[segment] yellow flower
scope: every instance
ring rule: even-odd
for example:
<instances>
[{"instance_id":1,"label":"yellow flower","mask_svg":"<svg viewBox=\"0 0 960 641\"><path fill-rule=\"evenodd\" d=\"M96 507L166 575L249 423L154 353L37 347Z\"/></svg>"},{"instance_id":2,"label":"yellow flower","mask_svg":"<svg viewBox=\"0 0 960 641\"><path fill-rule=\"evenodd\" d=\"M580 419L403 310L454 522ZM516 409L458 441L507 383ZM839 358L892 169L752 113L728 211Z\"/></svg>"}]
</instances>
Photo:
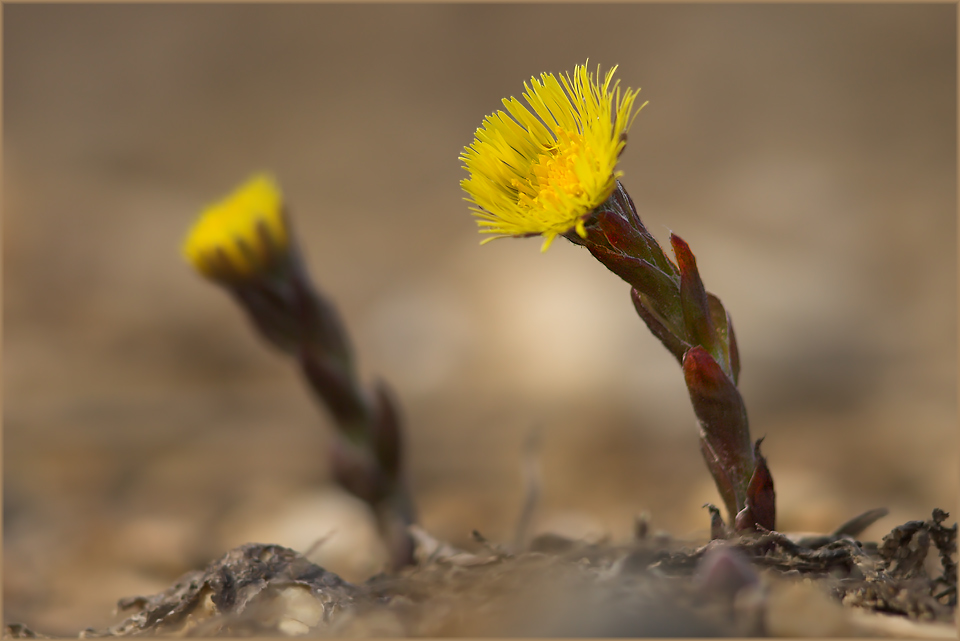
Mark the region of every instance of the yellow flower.
<instances>
[{"instance_id":1,"label":"yellow flower","mask_svg":"<svg viewBox=\"0 0 960 641\"><path fill-rule=\"evenodd\" d=\"M622 96L613 76L616 66L607 72L601 85L599 66L595 79L585 66L576 65L572 76L565 74L558 77L545 73L525 84L523 95L531 109L515 98L502 100L507 112L499 111L485 119L472 144L465 148L460 158L470 176L461 182L482 233L497 234L493 237L544 235L544 252L556 236L574 228L581 237L586 237L585 219L610 196L621 173L615 169L618 157L625 145L625 135L635 116L633 106L639 91L626 90Z\"/></svg>"},{"instance_id":2,"label":"yellow flower","mask_svg":"<svg viewBox=\"0 0 960 641\"><path fill-rule=\"evenodd\" d=\"M259 273L271 266L277 258L286 252L289 244L288 231L285 221L282 194L272 178L264 173L253 177L223 200L206 208L201 214L189 233L183 247L183 254L195 269L205 276L217 280L237 280Z\"/></svg>"}]
</instances>

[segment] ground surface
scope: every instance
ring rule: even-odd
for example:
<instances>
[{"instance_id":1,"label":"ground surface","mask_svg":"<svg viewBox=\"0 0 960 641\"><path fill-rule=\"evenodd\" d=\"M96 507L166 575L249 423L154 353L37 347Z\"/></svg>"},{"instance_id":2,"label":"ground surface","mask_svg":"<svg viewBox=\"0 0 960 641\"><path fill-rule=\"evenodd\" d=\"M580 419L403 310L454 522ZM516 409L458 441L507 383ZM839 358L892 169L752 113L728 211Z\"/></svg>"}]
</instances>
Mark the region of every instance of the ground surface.
<instances>
[{"instance_id":1,"label":"ground surface","mask_svg":"<svg viewBox=\"0 0 960 641\"><path fill-rule=\"evenodd\" d=\"M718 498L697 451L695 426L677 365L633 315L625 286L576 248L559 243L541 256L538 241L500 241L481 247L457 184L463 175L456 157L483 118L532 75L583 63L621 66L617 76L651 102L637 119L622 161L623 180L653 234L664 240L671 228L691 244L705 281L732 313L742 353L742 388L755 436L762 436L779 495L779 530L822 532L871 507L891 509L863 538L877 541L894 526L957 505L956 366L956 7L950 6L212 6L4 6L4 618L53 635L106 627L120 596L156 593L243 542L277 543L303 552L328 535L309 558L355 583L379 571L382 559L363 509L327 486L328 425L288 365L256 339L230 301L184 266L178 246L195 213L256 170L271 169L285 188L314 278L342 309L367 377L382 376L396 387L409 426L411 482L427 532L462 546L475 528L494 541L511 541L522 501L521 446L532 429L540 428L542 496L533 527L573 536L628 541L635 514L648 510L653 528L681 537L706 536L708 520L701 504Z\"/></svg>"},{"instance_id":2,"label":"ground surface","mask_svg":"<svg viewBox=\"0 0 960 641\"><path fill-rule=\"evenodd\" d=\"M914 521L894 528L879 544L856 541L856 535L883 513L876 509L848 522L829 535L790 537L772 531L729 536L698 545L651 534L640 520L632 542L589 544L548 533L513 551L474 535L483 548L475 552L459 550L414 527L417 562L397 572L376 575L363 584L351 584L287 547L246 543L200 570L187 573L161 594L123 598L117 606L128 616L122 623L102 630L86 629L81 636L248 636L252 635L389 636L581 636L669 637L740 636L907 636L915 638L955 638L957 591L957 525L945 526L946 514L936 509L928 521ZM6 632L22 639L38 635L23 625L11 625Z\"/></svg>"}]
</instances>

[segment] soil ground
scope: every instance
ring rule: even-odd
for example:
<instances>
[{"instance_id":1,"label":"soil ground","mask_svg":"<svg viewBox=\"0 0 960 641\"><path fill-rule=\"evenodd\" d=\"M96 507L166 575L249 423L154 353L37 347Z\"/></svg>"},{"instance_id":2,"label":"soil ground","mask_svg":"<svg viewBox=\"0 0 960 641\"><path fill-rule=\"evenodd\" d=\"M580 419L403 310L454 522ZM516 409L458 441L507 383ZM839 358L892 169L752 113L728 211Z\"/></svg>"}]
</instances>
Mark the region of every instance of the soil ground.
<instances>
[{"instance_id":1,"label":"soil ground","mask_svg":"<svg viewBox=\"0 0 960 641\"><path fill-rule=\"evenodd\" d=\"M123 598L117 607L129 615L124 622L103 630L85 629L83 637L164 635L187 636L313 635L328 636L477 636L681 637L728 636L908 636L916 638L955 638L957 591L957 526L944 526L948 514L936 509L931 519L898 525L878 545L857 541L855 536L884 513L877 509L847 522L831 535L789 537L774 531L722 537L696 547L663 535L651 537L645 521L638 521L633 542L625 545L591 544L545 533L513 553L473 533L484 548L474 554L442 543L414 525L417 562L397 572L376 575L361 585L351 584L292 550L273 545L245 544L199 571L187 573L161 594ZM23 625L12 625L6 633L21 639L39 636Z\"/></svg>"},{"instance_id":2,"label":"soil ground","mask_svg":"<svg viewBox=\"0 0 960 641\"><path fill-rule=\"evenodd\" d=\"M426 532L463 548L476 528L492 541L511 541L523 499L522 450L530 431L539 430L542 493L532 530L595 542L629 542L636 514L650 513L652 530L702 542L710 530L703 504L718 498L698 453L694 420L677 365L634 315L625 286L575 247L558 243L542 256L538 240L501 240L482 247L461 197L458 155L482 120L535 73L567 70L577 63L619 65L618 78L650 102L637 119L622 159L623 180L651 231L663 241L671 229L690 242L706 284L731 310L741 350L743 396L776 481L780 531L824 533L867 508L887 507L891 514L862 534L877 542L896 525L929 518L935 506L954 512L960 478L956 454L956 8L948 5L676 6L9 5L4 7L4 619L52 635L115 624L117 598L158 592L245 542L275 543L303 552L325 537L309 558L357 585L381 570L383 559L367 512L329 484L326 454L330 427L287 362L258 341L228 297L190 272L179 256L179 245L196 212L259 169L273 170L285 190L312 274L343 312L366 378L383 377L397 390L408 426L410 480Z\"/></svg>"}]
</instances>

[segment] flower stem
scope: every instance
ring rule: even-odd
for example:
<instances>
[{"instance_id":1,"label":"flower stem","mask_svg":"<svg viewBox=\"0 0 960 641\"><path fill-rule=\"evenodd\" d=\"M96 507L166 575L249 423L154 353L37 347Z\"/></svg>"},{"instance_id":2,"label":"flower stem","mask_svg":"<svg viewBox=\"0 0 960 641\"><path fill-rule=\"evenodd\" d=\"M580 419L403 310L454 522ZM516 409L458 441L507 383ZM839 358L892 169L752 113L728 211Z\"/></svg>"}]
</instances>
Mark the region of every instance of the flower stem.
<instances>
[{"instance_id":1,"label":"flower stem","mask_svg":"<svg viewBox=\"0 0 960 641\"><path fill-rule=\"evenodd\" d=\"M740 367L739 354L731 320L720 299L706 290L700 277L695 257L688 244L674 233L670 239L676 262L670 260L652 235L646 230L629 195L618 180L614 193L585 220L586 237L571 231L564 235L573 243L586 247L598 261L631 285L631 297L637 313L654 335L681 364L692 405L700 426L701 451L728 512L730 522L739 530L762 528L773 530L775 522L775 498L772 477L759 450L760 441L753 443L750 436L745 405L737 387Z\"/></svg>"},{"instance_id":2,"label":"flower stem","mask_svg":"<svg viewBox=\"0 0 960 641\"><path fill-rule=\"evenodd\" d=\"M383 382L369 390L359 382L347 334L334 306L316 291L295 248L281 268L270 278L231 285L231 291L264 337L295 360L310 388L329 413L337 430L337 439L332 448L331 457L334 479L344 488L370 505L376 517L394 569L413 563L413 544L405 528L416 521L416 511L405 480L403 466L403 430L395 402Z\"/></svg>"}]
</instances>

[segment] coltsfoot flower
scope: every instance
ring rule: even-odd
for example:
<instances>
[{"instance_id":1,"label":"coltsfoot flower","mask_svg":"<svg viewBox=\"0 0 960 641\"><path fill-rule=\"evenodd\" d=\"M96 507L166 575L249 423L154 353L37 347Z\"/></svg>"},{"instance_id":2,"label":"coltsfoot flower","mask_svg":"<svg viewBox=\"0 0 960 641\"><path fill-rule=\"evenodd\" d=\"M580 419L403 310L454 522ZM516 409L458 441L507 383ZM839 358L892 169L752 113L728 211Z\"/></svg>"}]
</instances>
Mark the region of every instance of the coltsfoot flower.
<instances>
[{"instance_id":1,"label":"coltsfoot flower","mask_svg":"<svg viewBox=\"0 0 960 641\"><path fill-rule=\"evenodd\" d=\"M759 449L760 441L751 441L745 405L737 387L740 365L731 317L718 297L706 291L690 246L678 236L670 234L676 261L670 260L654 236L645 227L630 196L619 180L617 161L626 143L626 134L642 105L633 109L639 92L628 89L621 93L613 77L616 66L602 77L578 65L570 75L543 74L524 85L528 107L515 98L503 99L505 110L486 117L474 140L460 156L470 177L460 181L482 233L501 237L544 236L543 252L558 235L587 250L601 263L631 286L631 297L642 320L682 366L690 398L700 426L701 451L729 513L730 524L737 530L775 529L775 494L772 476ZM722 536L725 527L716 508L710 530Z\"/></svg>"},{"instance_id":2,"label":"coltsfoot flower","mask_svg":"<svg viewBox=\"0 0 960 641\"><path fill-rule=\"evenodd\" d=\"M621 92L613 77L616 67L608 71L601 82L599 66L596 77L585 66L576 65L573 74L556 75L545 73L525 84L524 96L529 108L514 97L502 100L508 112L500 111L486 117L472 144L465 148L460 158L470 176L461 182L482 233L497 234L492 238L543 235L542 251L546 250L556 236L574 229L582 237L586 237L585 223L590 214L610 196L621 173L616 170L617 160L625 145L625 136L636 114L634 106L639 90Z\"/></svg>"},{"instance_id":3,"label":"coltsfoot flower","mask_svg":"<svg viewBox=\"0 0 960 641\"><path fill-rule=\"evenodd\" d=\"M226 290L240 306L262 338L289 357L302 374L315 397L326 407L337 433L331 456L334 481L369 504L374 512L396 569L413 561L413 541L406 528L416 521L416 512L404 474L404 431L396 403L384 384L366 388L359 379L348 336L334 305L315 288L300 251L282 193L271 176L259 173L227 197L203 211L186 238L182 253L195 270Z\"/></svg>"},{"instance_id":4,"label":"coltsfoot flower","mask_svg":"<svg viewBox=\"0 0 960 641\"><path fill-rule=\"evenodd\" d=\"M283 197L274 180L266 174L257 174L224 199L206 208L191 229L183 246L183 254L193 267L203 275L214 280L233 281L251 277L271 268L289 249L289 234L284 215Z\"/></svg>"}]
</instances>

